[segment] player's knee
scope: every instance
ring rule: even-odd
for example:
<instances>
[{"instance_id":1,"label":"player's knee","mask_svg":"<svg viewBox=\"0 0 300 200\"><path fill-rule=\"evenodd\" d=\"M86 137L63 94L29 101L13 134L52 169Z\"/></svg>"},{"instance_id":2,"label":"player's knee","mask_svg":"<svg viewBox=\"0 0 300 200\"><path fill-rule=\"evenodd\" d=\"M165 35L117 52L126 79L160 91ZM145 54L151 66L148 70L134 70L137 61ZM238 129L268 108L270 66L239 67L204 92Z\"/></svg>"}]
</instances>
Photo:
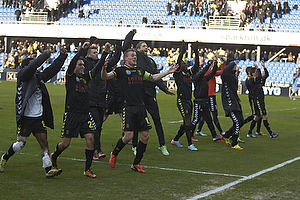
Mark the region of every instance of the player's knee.
<instances>
[{"instance_id":1,"label":"player's knee","mask_svg":"<svg viewBox=\"0 0 300 200\"><path fill-rule=\"evenodd\" d=\"M133 139L134 133L132 132L133 133L129 132L125 132L127 133L124 133L124 135L122 139L122 141L126 144Z\"/></svg>"},{"instance_id":2,"label":"player's knee","mask_svg":"<svg viewBox=\"0 0 300 200\"><path fill-rule=\"evenodd\" d=\"M62 151L69 147L70 143L64 142L62 143L60 143L59 148L60 151Z\"/></svg>"},{"instance_id":3,"label":"player's knee","mask_svg":"<svg viewBox=\"0 0 300 200\"><path fill-rule=\"evenodd\" d=\"M148 141L150 136L148 135L150 134L144 134L142 135L141 136L141 141L146 144L147 144Z\"/></svg>"},{"instance_id":4,"label":"player's knee","mask_svg":"<svg viewBox=\"0 0 300 200\"><path fill-rule=\"evenodd\" d=\"M13 151L16 152L20 151L25 145L26 141L25 142L23 141L18 141L14 143L12 147Z\"/></svg>"}]
</instances>

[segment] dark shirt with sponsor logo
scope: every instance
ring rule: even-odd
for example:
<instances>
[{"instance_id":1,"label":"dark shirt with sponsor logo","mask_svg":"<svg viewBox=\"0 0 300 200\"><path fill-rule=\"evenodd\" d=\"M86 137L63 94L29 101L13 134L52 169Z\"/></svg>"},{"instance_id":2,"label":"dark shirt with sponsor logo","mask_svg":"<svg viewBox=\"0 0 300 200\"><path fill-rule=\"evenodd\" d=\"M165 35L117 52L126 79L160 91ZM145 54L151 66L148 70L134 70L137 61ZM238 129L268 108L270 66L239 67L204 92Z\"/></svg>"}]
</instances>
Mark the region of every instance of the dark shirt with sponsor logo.
<instances>
[{"instance_id":1,"label":"dark shirt with sponsor logo","mask_svg":"<svg viewBox=\"0 0 300 200\"><path fill-rule=\"evenodd\" d=\"M190 100L192 99L192 75L193 73L191 69L190 69L185 72L181 71L182 70L178 70L173 74L173 78L174 76L177 87L177 97L181 99L185 99Z\"/></svg>"},{"instance_id":2,"label":"dark shirt with sponsor logo","mask_svg":"<svg viewBox=\"0 0 300 200\"><path fill-rule=\"evenodd\" d=\"M125 65L123 66L117 67L113 72L115 76L118 80L120 88L121 88L123 98L125 102L125 105L144 105L143 94L143 80L146 80L150 75L149 73L140 68L131 68Z\"/></svg>"},{"instance_id":3,"label":"dark shirt with sponsor logo","mask_svg":"<svg viewBox=\"0 0 300 200\"><path fill-rule=\"evenodd\" d=\"M87 51L87 49L80 49L76 55L75 55L71 61L66 74L66 93L65 110L66 112L87 113L89 112L89 86L88 84L91 79L96 76L99 72L104 63L107 53L105 52L102 53L101 59L97 62L95 67L91 70L84 74L80 76L75 74L74 71L77 62L80 56L85 56Z\"/></svg>"}]
</instances>

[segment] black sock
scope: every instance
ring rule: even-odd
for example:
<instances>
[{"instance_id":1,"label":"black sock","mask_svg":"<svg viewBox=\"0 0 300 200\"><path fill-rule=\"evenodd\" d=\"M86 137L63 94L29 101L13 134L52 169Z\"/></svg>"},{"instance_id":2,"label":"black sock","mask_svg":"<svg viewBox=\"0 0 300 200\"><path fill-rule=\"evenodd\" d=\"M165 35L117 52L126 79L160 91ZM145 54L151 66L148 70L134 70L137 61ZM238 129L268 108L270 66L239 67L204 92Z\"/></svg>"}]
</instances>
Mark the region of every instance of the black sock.
<instances>
[{"instance_id":1,"label":"black sock","mask_svg":"<svg viewBox=\"0 0 300 200\"><path fill-rule=\"evenodd\" d=\"M146 148L147 144L145 144L141 141L139 141L137 148L137 153L133 163L133 165L135 165L139 164L143 156L145 151L146 151Z\"/></svg>"},{"instance_id":2,"label":"black sock","mask_svg":"<svg viewBox=\"0 0 300 200\"><path fill-rule=\"evenodd\" d=\"M270 135L272 132L269 126L268 120L263 120L263 123L265 127L269 133Z\"/></svg>"},{"instance_id":3,"label":"black sock","mask_svg":"<svg viewBox=\"0 0 300 200\"><path fill-rule=\"evenodd\" d=\"M58 156L63 152L61 151L60 151L58 146L60 145L58 143L56 146L56 149L52 156L52 159L55 160L59 157Z\"/></svg>"},{"instance_id":4,"label":"black sock","mask_svg":"<svg viewBox=\"0 0 300 200\"><path fill-rule=\"evenodd\" d=\"M261 126L262 118L260 118L257 122L257 127L256 132L259 133L260 133Z\"/></svg>"},{"instance_id":5,"label":"black sock","mask_svg":"<svg viewBox=\"0 0 300 200\"><path fill-rule=\"evenodd\" d=\"M3 160L4 158L7 162L9 158L14 155L15 152L13 150L13 143L5 154L4 153Z\"/></svg>"},{"instance_id":6,"label":"black sock","mask_svg":"<svg viewBox=\"0 0 300 200\"><path fill-rule=\"evenodd\" d=\"M185 130L188 143L188 146L192 144L191 138L192 136L192 132L193 126L185 126Z\"/></svg>"},{"instance_id":7,"label":"black sock","mask_svg":"<svg viewBox=\"0 0 300 200\"><path fill-rule=\"evenodd\" d=\"M114 149L112 153L114 154L112 155L118 155L119 152L124 148L126 144L122 141L122 138L120 138L117 143L115 148Z\"/></svg>"},{"instance_id":8,"label":"black sock","mask_svg":"<svg viewBox=\"0 0 300 200\"><path fill-rule=\"evenodd\" d=\"M244 125L245 124L251 121L252 119L253 121L253 115L250 115L252 116L248 116L244 121Z\"/></svg>"},{"instance_id":9,"label":"black sock","mask_svg":"<svg viewBox=\"0 0 300 200\"><path fill-rule=\"evenodd\" d=\"M52 166L47 167L45 169L46 173L50 171L52 168Z\"/></svg>"},{"instance_id":10,"label":"black sock","mask_svg":"<svg viewBox=\"0 0 300 200\"><path fill-rule=\"evenodd\" d=\"M133 135L134 133L133 137L132 142L133 147L137 147L138 141L138 132L134 131Z\"/></svg>"},{"instance_id":11,"label":"black sock","mask_svg":"<svg viewBox=\"0 0 300 200\"><path fill-rule=\"evenodd\" d=\"M93 154L94 150L91 150L85 149L86 160L85 167L85 171L90 170L90 168L92 164Z\"/></svg>"},{"instance_id":12,"label":"black sock","mask_svg":"<svg viewBox=\"0 0 300 200\"><path fill-rule=\"evenodd\" d=\"M176 135L173 140L176 141L178 141L180 137L184 134L184 127L182 124L179 129L177 134Z\"/></svg>"},{"instance_id":13,"label":"black sock","mask_svg":"<svg viewBox=\"0 0 300 200\"><path fill-rule=\"evenodd\" d=\"M250 125L250 127L248 133L248 134L252 134L252 130L254 129L256 122L257 121L253 120L252 121Z\"/></svg>"}]
</instances>

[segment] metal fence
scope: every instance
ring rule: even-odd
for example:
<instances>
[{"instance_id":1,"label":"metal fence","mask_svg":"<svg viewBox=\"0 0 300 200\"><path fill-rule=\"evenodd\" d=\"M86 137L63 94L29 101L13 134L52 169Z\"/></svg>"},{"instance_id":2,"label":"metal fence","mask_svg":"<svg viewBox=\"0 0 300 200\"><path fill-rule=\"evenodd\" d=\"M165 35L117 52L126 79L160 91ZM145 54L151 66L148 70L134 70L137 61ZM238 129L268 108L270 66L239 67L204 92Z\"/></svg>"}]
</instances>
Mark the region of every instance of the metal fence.
<instances>
[{"instance_id":1,"label":"metal fence","mask_svg":"<svg viewBox=\"0 0 300 200\"><path fill-rule=\"evenodd\" d=\"M28 12L30 13L23 14L21 18L21 21L18 23L27 24L47 24L48 22L47 23L48 13L46 12Z\"/></svg>"}]
</instances>

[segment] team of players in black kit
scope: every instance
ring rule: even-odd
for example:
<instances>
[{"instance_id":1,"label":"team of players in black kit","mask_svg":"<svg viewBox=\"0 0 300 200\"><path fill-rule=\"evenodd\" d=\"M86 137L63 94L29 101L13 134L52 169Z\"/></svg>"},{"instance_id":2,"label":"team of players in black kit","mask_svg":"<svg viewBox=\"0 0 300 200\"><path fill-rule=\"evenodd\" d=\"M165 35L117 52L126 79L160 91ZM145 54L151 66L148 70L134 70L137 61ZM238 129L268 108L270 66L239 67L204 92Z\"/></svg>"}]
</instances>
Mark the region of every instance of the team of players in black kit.
<instances>
[{"instance_id":1,"label":"team of players in black kit","mask_svg":"<svg viewBox=\"0 0 300 200\"><path fill-rule=\"evenodd\" d=\"M25 145L28 138L32 132L41 147L43 167L46 171L46 177L52 177L60 175L63 170L58 168L57 161L59 156L70 144L72 138L77 138L80 133L80 138L85 138L86 142L85 154L86 158L84 175L93 178L98 177L91 171L92 159L96 160L106 156L101 149L100 136L103 123L111 113L118 113L122 119L122 127L123 135L117 142L110 156L109 163L111 167L115 168L118 154L126 145L132 141L135 157L130 169L141 173L145 173L140 164L147 146L151 125L147 115L147 111L151 116L155 125L159 141L159 150L166 156L170 154L167 150L156 97L156 85L168 95L175 95L161 79L172 72L177 86L177 106L182 116L183 122L171 143L178 147L182 147L178 140L185 133L187 138L188 149L194 151L198 150L191 141L196 126L201 119L207 123L214 141L223 140L233 149L242 150L239 144L239 135L241 127L246 123L252 121L247 137L257 137L251 133L256 124L260 128L261 118L272 139L279 135L273 133L269 126L262 87L268 76L268 72L263 62L264 74L263 77L257 65L246 68L247 76L246 85L249 91L249 102L252 109L252 115L244 119L240 100L237 93L238 87L238 78L239 70L235 61L229 57L215 56L202 67L199 67L198 42L191 45L196 58L193 67L188 68L189 63L184 61L183 56L186 51L184 41L176 65L161 73L157 73L157 69L154 60L147 56L147 43L139 42L135 49L129 48L137 30L133 29L127 34L123 43L117 42L115 49L111 50L111 44L106 43L100 59L96 48L91 45L93 42L89 40L85 42L70 62L66 75L66 90L65 111L62 129L62 142L56 145L56 149L53 153L49 151L46 126L53 129L53 115L48 91L44 83L51 79L61 68L67 56L66 50L62 49L58 58L47 68L41 72L36 70L50 57L51 52L45 52L35 59L23 60L22 67L17 76L16 114L17 130L17 141L11 145L6 153L1 156L0 172L4 172L8 159L15 153L21 150ZM222 81L222 104L226 116L231 118L233 124L231 128L224 133L218 124L220 135L216 133L210 112L216 111L216 103L215 94L209 95L209 81L214 80L218 69L218 63L222 65L220 73ZM192 103L192 82L194 86L194 99ZM120 66L117 65L123 52L123 59ZM259 128L257 133L261 134ZM138 132L140 137L138 142ZM214 118L215 125L217 120Z\"/></svg>"}]
</instances>

